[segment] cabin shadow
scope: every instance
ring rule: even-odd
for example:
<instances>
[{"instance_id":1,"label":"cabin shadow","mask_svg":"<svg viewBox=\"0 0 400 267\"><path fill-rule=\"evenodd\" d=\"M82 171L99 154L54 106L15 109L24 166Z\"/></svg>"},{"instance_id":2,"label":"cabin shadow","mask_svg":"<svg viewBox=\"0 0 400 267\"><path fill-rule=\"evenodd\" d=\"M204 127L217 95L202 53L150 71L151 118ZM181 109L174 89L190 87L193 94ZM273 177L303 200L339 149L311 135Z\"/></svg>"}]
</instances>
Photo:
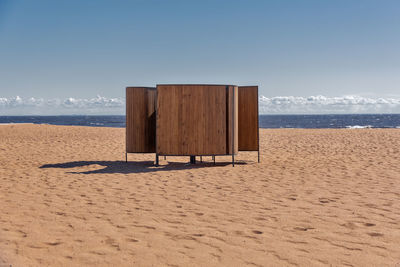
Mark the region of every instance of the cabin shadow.
<instances>
[{"instance_id":1,"label":"cabin shadow","mask_svg":"<svg viewBox=\"0 0 400 267\"><path fill-rule=\"evenodd\" d=\"M233 164L230 162L217 162L214 166L214 163L210 162L200 162L193 164L182 162L174 162L168 161L167 163L161 162L160 166L155 166L153 161L131 161L127 162L123 161L71 161L73 162L68 162L52 164L46 164L38 167L42 169L52 168L69 169L88 166L93 165L99 165L104 168L94 170L84 171L70 171L66 173L81 174L95 174L97 173L114 174L147 173L148 172L160 172L165 171L180 170L219 167ZM239 161L234 163L237 165L243 165L248 163Z\"/></svg>"}]
</instances>

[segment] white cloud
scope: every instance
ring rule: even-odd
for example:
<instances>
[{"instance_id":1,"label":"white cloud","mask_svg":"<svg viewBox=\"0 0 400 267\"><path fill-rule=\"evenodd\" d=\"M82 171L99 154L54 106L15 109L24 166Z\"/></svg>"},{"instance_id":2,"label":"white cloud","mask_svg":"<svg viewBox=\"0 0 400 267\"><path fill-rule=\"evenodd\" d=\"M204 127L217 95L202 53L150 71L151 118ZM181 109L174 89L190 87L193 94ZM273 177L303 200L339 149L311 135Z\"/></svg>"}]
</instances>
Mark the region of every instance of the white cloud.
<instances>
[{"instance_id":1,"label":"white cloud","mask_svg":"<svg viewBox=\"0 0 400 267\"><path fill-rule=\"evenodd\" d=\"M259 108L260 114L340 114L363 113L400 113L400 98L367 98L359 96L328 97L322 96L297 97L291 96L280 96L269 98L262 96L259 99Z\"/></svg>"},{"instance_id":2,"label":"white cloud","mask_svg":"<svg viewBox=\"0 0 400 267\"><path fill-rule=\"evenodd\" d=\"M125 100L124 98L108 98L100 96L90 99L68 98L63 100L59 99L48 99L46 100L42 98L22 98L17 96L13 98L0 98L0 115L56 115L79 114L97 114L101 115L106 114L124 114Z\"/></svg>"},{"instance_id":3,"label":"white cloud","mask_svg":"<svg viewBox=\"0 0 400 267\"><path fill-rule=\"evenodd\" d=\"M328 97L324 96L295 97L293 96L278 96L269 98L264 96L260 96L259 101L259 108L260 114L334 114L357 113L400 113L400 98L369 98L358 96ZM74 98L59 99L27 98L22 98L17 96L12 98L0 98L0 115L56 115L79 114L93 115L118 114L125 114L125 98L108 98L100 96L88 99Z\"/></svg>"}]
</instances>

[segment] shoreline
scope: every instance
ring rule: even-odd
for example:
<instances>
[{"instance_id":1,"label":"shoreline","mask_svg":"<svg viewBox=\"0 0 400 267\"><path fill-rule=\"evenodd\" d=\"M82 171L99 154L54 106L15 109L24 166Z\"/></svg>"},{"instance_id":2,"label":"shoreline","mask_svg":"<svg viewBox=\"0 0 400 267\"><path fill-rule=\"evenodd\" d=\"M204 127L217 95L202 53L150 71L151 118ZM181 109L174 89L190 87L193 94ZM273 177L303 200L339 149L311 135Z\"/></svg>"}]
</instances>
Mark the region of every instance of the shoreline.
<instances>
[{"instance_id":1,"label":"shoreline","mask_svg":"<svg viewBox=\"0 0 400 267\"><path fill-rule=\"evenodd\" d=\"M332 129L355 128L400 129L400 114L351 114L325 115L322 114L318 115L260 115L259 120L260 129ZM125 115L109 115L105 116L99 115L81 115L79 116L69 115L67 116L0 116L0 123L30 123L56 125L70 125L81 126L100 127L125 128Z\"/></svg>"},{"instance_id":2,"label":"shoreline","mask_svg":"<svg viewBox=\"0 0 400 267\"><path fill-rule=\"evenodd\" d=\"M353 126L349 126L337 128L296 128L290 127L272 128L268 128L260 127L260 130L277 130L281 129L296 130L325 130L330 129L334 130L349 129L400 129L400 126L386 127L375 127L368 125L363 126L359 125L355 125ZM108 126L92 125L94 126L86 125L79 125L61 124L39 123L27 123L23 122L21 123L0 123L0 126L17 125L39 125L60 126L72 126L96 128L112 128L125 129L125 126L121 127L117 126Z\"/></svg>"}]
</instances>

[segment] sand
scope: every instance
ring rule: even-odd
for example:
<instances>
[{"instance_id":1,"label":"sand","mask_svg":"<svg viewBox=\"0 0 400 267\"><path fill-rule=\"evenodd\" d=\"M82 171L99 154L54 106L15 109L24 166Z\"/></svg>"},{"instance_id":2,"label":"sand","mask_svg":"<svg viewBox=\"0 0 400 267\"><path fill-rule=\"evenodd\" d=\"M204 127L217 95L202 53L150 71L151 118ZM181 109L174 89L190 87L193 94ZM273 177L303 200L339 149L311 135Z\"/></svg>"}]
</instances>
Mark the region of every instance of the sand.
<instances>
[{"instance_id":1,"label":"sand","mask_svg":"<svg viewBox=\"0 0 400 267\"><path fill-rule=\"evenodd\" d=\"M217 157L217 166L212 165L210 157L205 157L208 163L187 166L188 158L168 157L166 161L161 158L161 167L153 167L154 154L129 154L129 164L124 163L124 129L37 125L0 125L0 265L6 263L15 266L75 266L79 265L108 266L243 266L395 266L400 260L400 129L261 130L261 164L257 163L257 152L240 153L237 158L239 162L234 168L229 164L230 157Z\"/></svg>"}]
</instances>

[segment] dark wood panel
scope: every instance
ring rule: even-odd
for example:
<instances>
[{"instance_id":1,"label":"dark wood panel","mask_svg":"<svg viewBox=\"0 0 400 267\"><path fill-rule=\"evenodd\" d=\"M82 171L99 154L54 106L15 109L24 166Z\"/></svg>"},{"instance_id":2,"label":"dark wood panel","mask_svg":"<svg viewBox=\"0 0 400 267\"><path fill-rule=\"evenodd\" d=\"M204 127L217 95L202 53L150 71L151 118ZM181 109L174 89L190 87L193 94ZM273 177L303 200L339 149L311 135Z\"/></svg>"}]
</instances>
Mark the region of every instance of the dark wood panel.
<instances>
[{"instance_id":1,"label":"dark wood panel","mask_svg":"<svg viewBox=\"0 0 400 267\"><path fill-rule=\"evenodd\" d=\"M155 88L141 87L127 87L126 90L126 152L131 153L148 153L155 152L156 128L156 117L155 110L156 92Z\"/></svg>"},{"instance_id":2,"label":"dark wood panel","mask_svg":"<svg viewBox=\"0 0 400 267\"><path fill-rule=\"evenodd\" d=\"M228 111L227 126L228 131L227 132L227 154L237 154L238 152L238 87L236 86L228 86L226 91L227 95L227 107Z\"/></svg>"},{"instance_id":3,"label":"dark wood panel","mask_svg":"<svg viewBox=\"0 0 400 267\"><path fill-rule=\"evenodd\" d=\"M223 155L229 153L227 138L227 118L227 109L231 108L227 104L227 86L223 85L157 85L157 153L161 155Z\"/></svg>"},{"instance_id":4,"label":"dark wood panel","mask_svg":"<svg viewBox=\"0 0 400 267\"><path fill-rule=\"evenodd\" d=\"M259 140L258 136L259 132L258 109L258 86L239 86L239 94L238 105L239 117L238 115L239 123L238 140L239 147L239 151L258 151L259 147Z\"/></svg>"},{"instance_id":5,"label":"dark wood panel","mask_svg":"<svg viewBox=\"0 0 400 267\"><path fill-rule=\"evenodd\" d=\"M157 130L156 145L157 143L156 153L164 155L179 155L181 151L180 147L184 144L178 143L181 139L180 132L180 127L179 125L181 113L181 107L179 101L178 101L181 97L181 92L178 88L172 87L157 86L157 98L156 102L157 106L157 116L156 120Z\"/></svg>"},{"instance_id":6,"label":"dark wood panel","mask_svg":"<svg viewBox=\"0 0 400 267\"><path fill-rule=\"evenodd\" d=\"M156 102L157 92L155 88L152 88L147 90L147 120L146 145L146 149L148 152L155 153L156 149Z\"/></svg>"}]
</instances>

